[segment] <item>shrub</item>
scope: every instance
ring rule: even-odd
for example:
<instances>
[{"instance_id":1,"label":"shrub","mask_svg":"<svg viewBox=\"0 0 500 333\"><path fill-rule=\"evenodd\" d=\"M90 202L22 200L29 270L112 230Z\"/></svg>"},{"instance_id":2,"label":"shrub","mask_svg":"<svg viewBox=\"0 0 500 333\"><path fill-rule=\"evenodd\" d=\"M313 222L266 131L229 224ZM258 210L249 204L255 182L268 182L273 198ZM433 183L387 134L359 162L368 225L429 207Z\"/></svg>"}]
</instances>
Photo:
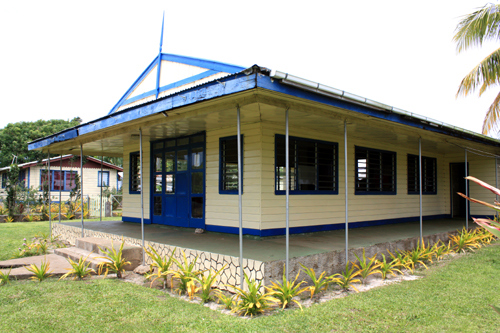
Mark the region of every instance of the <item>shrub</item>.
<instances>
[{"instance_id":1,"label":"shrub","mask_svg":"<svg viewBox=\"0 0 500 333\"><path fill-rule=\"evenodd\" d=\"M287 281L285 274L285 265L284 270L282 278L282 282L277 282L271 281L272 286L267 289L274 298L278 299L283 309L289 306L291 302L295 302L302 310L301 304L295 300L293 298L310 289L307 287L300 289L300 286L306 281L297 282L298 277L301 271L299 271L293 280Z\"/></svg>"},{"instance_id":2,"label":"shrub","mask_svg":"<svg viewBox=\"0 0 500 333\"><path fill-rule=\"evenodd\" d=\"M69 272L61 276L60 280L65 278L69 276L74 276L72 280L77 280L75 279L81 280L95 272L95 270L91 268L88 268L90 264L90 262L86 262L91 253L89 253L85 258L81 257L79 258L78 262L74 262L72 259L68 258L67 259L70 264L72 268L67 270L69 270Z\"/></svg>"},{"instance_id":3,"label":"shrub","mask_svg":"<svg viewBox=\"0 0 500 333\"><path fill-rule=\"evenodd\" d=\"M211 295L214 283L215 283L217 278L224 269L225 269L226 265L224 265L220 270L216 271L209 270L208 275L202 274L192 279L200 284L200 286L196 291L201 291L200 296L202 303L206 303L212 300L212 295Z\"/></svg>"},{"instance_id":4,"label":"shrub","mask_svg":"<svg viewBox=\"0 0 500 333\"><path fill-rule=\"evenodd\" d=\"M376 261L376 253L373 257L369 258L366 258L365 251L364 247L362 256L361 260L355 253L356 259L357 257L358 262L353 264L353 266L357 268L358 270L359 275L364 283L367 277L373 274L376 274L381 272L377 269L379 266Z\"/></svg>"},{"instance_id":5,"label":"shrub","mask_svg":"<svg viewBox=\"0 0 500 333\"><path fill-rule=\"evenodd\" d=\"M186 293L188 290L188 284L195 278L204 272L194 269L198 258L197 255L191 263L187 260L186 255L184 251L182 251L184 260L183 263L180 262L174 258L174 261L178 267L179 270L173 271L173 276L178 279L180 283L178 289L180 294Z\"/></svg>"},{"instance_id":6,"label":"shrub","mask_svg":"<svg viewBox=\"0 0 500 333\"><path fill-rule=\"evenodd\" d=\"M0 286L5 285L10 283L10 275L11 269L8 271L10 272L4 273L1 271L0 272Z\"/></svg>"},{"instance_id":7,"label":"shrub","mask_svg":"<svg viewBox=\"0 0 500 333\"><path fill-rule=\"evenodd\" d=\"M262 281L258 283L253 279L249 280L248 276L244 273L245 282L248 288L248 292L242 289L234 286L232 286L237 292L236 299L236 303L231 311L239 314L245 316L249 315L252 317L256 314L263 312L269 308L271 302L276 302L276 300L272 297L270 293L264 293L260 292Z\"/></svg>"},{"instance_id":8,"label":"shrub","mask_svg":"<svg viewBox=\"0 0 500 333\"><path fill-rule=\"evenodd\" d=\"M166 288L168 276L173 273L170 269L173 262L173 257L175 253L176 249L175 247L171 256L167 260L167 257L162 258L152 246L149 246L149 250L145 249L145 253L150 257L153 262L150 266L151 272L155 267L158 272L147 275L147 278L150 279L155 276L157 277L151 281L151 285L158 279L163 278L163 289Z\"/></svg>"},{"instance_id":9,"label":"shrub","mask_svg":"<svg viewBox=\"0 0 500 333\"><path fill-rule=\"evenodd\" d=\"M313 268L308 268L302 264L299 264L302 266L304 273L305 273L309 276L312 281L313 285L308 287L308 291L309 290L311 294L311 298L315 295L316 295L322 291L326 290L331 282L331 280L326 277L326 272L322 272L319 277L316 277L316 274Z\"/></svg>"},{"instance_id":10,"label":"shrub","mask_svg":"<svg viewBox=\"0 0 500 333\"><path fill-rule=\"evenodd\" d=\"M351 288L352 288L357 292L359 292L355 286L353 284L357 282L360 283L360 279L356 279L357 276L361 274L359 270L355 272L354 270L356 266L353 264L350 269L349 267L349 263L346 263L346 266L344 270L340 273L335 274L329 277L330 280L340 286L343 290L348 291L350 287Z\"/></svg>"},{"instance_id":11,"label":"shrub","mask_svg":"<svg viewBox=\"0 0 500 333\"><path fill-rule=\"evenodd\" d=\"M45 261L42 261L40 267L34 264L32 264L28 267L26 267L27 270L33 273L33 276L29 278L33 280L37 280L40 282L53 275L50 274L52 271L49 272L50 266L49 262Z\"/></svg>"},{"instance_id":12,"label":"shrub","mask_svg":"<svg viewBox=\"0 0 500 333\"><path fill-rule=\"evenodd\" d=\"M123 247L125 243L122 237L122 242L120 247L118 251L114 250L113 241L110 248L101 249L99 246L100 251L106 254L106 256L96 257L103 259L108 259L107 260L99 264L99 274L100 276L104 268L105 270L104 277L106 277L109 271L113 272L117 274L117 278L122 278L122 273L126 270L123 268L127 265L131 264L130 262L125 260L122 256Z\"/></svg>"},{"instance_id":13,"label":"shrub","mask_svg":"<svg viewBox=\"0 0 500 333\"><path fill-rule=\"evenodd\" d=\"M397 268L401 266L397 259L393 259L390 261L388 263L384 254L381 254L382 258L383 258L381 261L377 260L378 268L382 278L382 279L386 280L387 274L391 274L392 276L396 276L395 272L402 274L404 274Z\"/></svg>"}]
</instances>

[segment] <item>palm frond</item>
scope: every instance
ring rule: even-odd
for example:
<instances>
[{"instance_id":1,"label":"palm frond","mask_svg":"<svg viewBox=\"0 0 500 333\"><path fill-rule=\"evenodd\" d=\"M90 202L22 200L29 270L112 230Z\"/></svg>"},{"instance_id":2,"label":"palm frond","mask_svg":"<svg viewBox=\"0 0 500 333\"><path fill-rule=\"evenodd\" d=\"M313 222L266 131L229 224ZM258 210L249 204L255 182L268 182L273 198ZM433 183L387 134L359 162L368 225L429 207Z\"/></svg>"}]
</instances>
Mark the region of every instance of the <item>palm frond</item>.
<instances>
[{"instance_id":1,"label":"palm frond","mask_svg":"<svg viewBox=\"0 0 500 333\"><path fill-rule=\"evenodd\" d=\"M460 53L472 47L482 46L483 42L490 40L496 41L500 39L500 4L488 4L483 7L470 14L464 16L462 20L458 23L453 41L457 43L457 52Z\"/></svg>"},{"instance_id":2,"label":"palm frond","mask_svg":"<svg viewBox=\"0 0 500 333\"><path fill-rule=\"evenodd\" d=\"M479 89L479 97L491 86L500 82L500 48L497 49L485 58L476 66L462 79L457 92L457 97L460 95L466 96Z\"/></svg>"},{"instance_id":3,"label":"palm frond","mask_svg":"<svg viewBox=\"0 0 500 333\"><path fill-rule=\"evenodd\" d=\"M499 129L498 122L500 119L500 92L495 98L493 102L490 106L485 116L483 123L482 129L482 133L486 135L487 134L495 131Z\"/></svg>"}]
</instances>

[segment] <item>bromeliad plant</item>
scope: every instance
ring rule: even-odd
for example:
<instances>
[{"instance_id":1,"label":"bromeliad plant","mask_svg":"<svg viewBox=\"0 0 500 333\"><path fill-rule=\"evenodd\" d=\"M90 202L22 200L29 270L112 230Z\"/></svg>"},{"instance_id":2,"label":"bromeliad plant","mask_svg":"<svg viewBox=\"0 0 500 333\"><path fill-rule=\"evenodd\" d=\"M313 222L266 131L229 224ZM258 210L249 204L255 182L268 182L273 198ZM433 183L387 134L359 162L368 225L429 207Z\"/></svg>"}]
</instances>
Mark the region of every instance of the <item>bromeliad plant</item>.
<instances>
[{"instance_id":1,"label":"bromeliad plant","mask_svg":"<svg viewBox=\"0 0 500 333\"><path fill-rule=\"evenodd\" d=\"M118 251L116 251L113 245L113 242L111 242L111 247L103 249L99 247L100 251L106 254L106 256L96 257L98 258L107 260L100 263L99 264L98 274L101 275L103 270L105 269L104 277L106 277L109 272L110 271L117 274L117 278L122 278L122 274L125 270L125 266L131 264L130 262L125 260L122 255L123 249L125 243L122 237L122 242L120 247Z\"/></svg>"},{"instance_id":2,"label":"bromeliad plant","mask_svg":"<svg viewBox=\"0 0 500 333\"><path fill-rule=\"evenodd\" d=\"M451 244L453 251L458 253L462 252L473 251L476 249L481 247L480 241L480 237L479 237L472 231L468 230L464 227L460 233L456 235L450 235Z\"/></svg>"},{"instance_id":3,"label":"bromeliad plant","mask_svg":"<svg viewBox=\"0 0 500 333\"><path fill-rule=\"evenodd\" d=\"M235 295L229 295L229 296L225 294L220 290L218 290L216 295L217 299L217 303L221 303L224 304L224 309L226 309L230 310L234 307L235 303Z\"/></svg>"},{"instance_id":4,"label":"bromeliad plant","mask_svg":"<svg viewBox=\"0 0 500 333\"><path fill-rule=\"evenodd\" d=\"M355 272L355 265L352 265L349 269L349 263L346 263L345 269L340 273L335 274L329 277L332 282L338 284L344 291L348 291L351 287L357 292L359 292L357 288L354 285L354 283L360 283L362 280L355 278L361 274L359 270Z\"/></svg>"},{"instance_id":5,"label":"bromeliad plant","mask_svg":"<svg viewBox=\"0 0 500 333\"><path fill-rule=\"evenodd\" d=\"M403 275L402 271L397 267L401 267L401 265L398 261L397 259L392 259L392 260L388 262L384 254L381 254L382 258L382 260L377 260L378 267L379 273L380 273L383 280L387 279L387 274L389 274L393 276L396 276L396 272L402 275Z\"/></svg>"},{"instance_id":6,"label":"bromeliad plant","mask_svg":"<svg viewBox=\"0 0 500 333\"><path fill-rule=\"evenodd\" d=\"M69 276L73 276L73 280L82 280L93 273L95 274L96 273L94 269L90 268L89 269L90 262L86 262L91 253L89 253L85 258L81 257L79 258L78 262L74 262L72 259L68 258L67 259L70 264L73 267L69 269L68 268L69 272L61 276L60 280L64 279Z\"/></svg>"},{"instance_id":7,"label":"bromeliad plant","mask_svg":"<svg viewBox=\"0 0 500 333\"><path fill-rule=\"evenodd\" d=\"M254 279L250 280L245 272L244 275L245 281L248 288L248 292L242 289L234 286L230 286L237 291L236 299L236 303L231 311L244 316L250 315L252 317L257 314L263 312L270 307L270 303L276 302L276 300L272 297L270 293L262 293L260 290L262 286L262 280L258 284Z\"/></svg>"},{"instance_id":8,"label":"bromeliad plant","mask_svg":"<svg viewBox=\"0 0 500 333\"><path fill-rule=\"evenodd\" d=\"M319 277L316 277L316 274L313 268L308 268L302 264L300 264L302 267L304 272L308 275L312 282L312 285L308 287L309 292L310 290L311 296L311 300L315 294L316 295L322 291L326 290L331 282L331 278L330 280L326 275L326 272L322 272Z\"/></svg>"},{"instance_id":9,"label":"bromeliad plant","mask_svg":"<svg viewBox=\"0 0 500 333\"><path fill-rule=\"evenodd\" d=\"M163 279L163 289L166 289L168 277L170 275L173 273L170 268L174 260L173 257L175 253L176 249L175 247L170 257L167 260L167 256L163 257L150 245L148 250L144 248L146 254L150 257L153 262L150 266L151 273L145 277L152 280L150 286L150 288L157 279ZM155 268L157 272L153 272ZM156 277L153 279L151 278Z\"/></svg>"},{"instance_id":10,"label":"bromeliad plant","mask_svg":"<svg viewBox=\"0 0 500 333\"><path fill-rule=\"evenodd\" d=\"M4 274L1 270L0 273L0 286L8 284L10 284L10 273L12 269L10 269L9 272L5 273Z\"/></svg>"},{"instance_id":11,"label":"bromeliad plant","mask_svg":"<svg viewBox=\"0 0 500 333\"><path fill-rule=\"evenodd\" d=\"M358 275L359 275L364 284L367 278L367 277L373 274L377 274L382 272L378 269L379 265L376 260L376 253L373 257L369 258L366 258L365 251L364 247L363 250L362 257L360 258L355 254L356 259L357 258L358 262L353 264L353 266L357 268Z\"/></svg>"},{"instance_id":12,"label":"bromeliad plant","mask_svg":"<svg viewBox=\"0 0 500 333\"><path fill-rule=\"evenodd\" d=\"M172 272L174 277L179 280L179 289L178 287L179 294L185 294L188 290L189 284L193 279L197 277L203 273L203 271L195 270L195 266L198 258L198 256L194 257L196 258L190 262L189 262L184 251L181 251L183 255L183 263L173 258L173 260L176 264L178 266L178 270Z\"/></svg>"},{"instance_id":13,"label":"bromeliad plant","mask_svg":"<svg viewBox=\"0 0 500 333\"><path fill-rule=\"evenodd\" d=\"M207 303L213 299L212 292L214 285L217 280L217 278L225 268L228 265L224 265L220 270L216 271L209 270L207 275L203 274L203 273L196 277L193 277L193 282L195 281L199 283L199 287L197 288L196 292L201 291L200 297L202 303Z\"/></svg>"},{"instance_id":14,"label":"bromeliad plant","mask_svg":"<svg viewBox=\"0 0 500 333\"><path fill-rule=\"evenodd\" d=\"M50 267L50 265L48 261L41 261L41 264L39 268L36 264L32 264L28 267L26 267L27 270L33 273L33 276L29 278L33 280L37 280L40 282L53 275L49 273L53 271L49 271Z\"/></svg>"},{"instance_id":15,"label":"bromeliad plant","mask_svg":"<svg viewBox=\"0 0 500 333\"><path fill-rule=\"evenodd\" d=\"M300 289L300 286L306 281L297 282L298 277L300 273L300 270L293 280L287 281L285 273L285 265L284 267L282 282L277 282L271 281L272 287L265 287L268 291L274 298L278 299L283 309L288 307L292 303L290 302L295 302L299 307L302 311L302 305L297 301L293 299L293 298L310 289L307 287Z\"/></svg>"}]
</instances>

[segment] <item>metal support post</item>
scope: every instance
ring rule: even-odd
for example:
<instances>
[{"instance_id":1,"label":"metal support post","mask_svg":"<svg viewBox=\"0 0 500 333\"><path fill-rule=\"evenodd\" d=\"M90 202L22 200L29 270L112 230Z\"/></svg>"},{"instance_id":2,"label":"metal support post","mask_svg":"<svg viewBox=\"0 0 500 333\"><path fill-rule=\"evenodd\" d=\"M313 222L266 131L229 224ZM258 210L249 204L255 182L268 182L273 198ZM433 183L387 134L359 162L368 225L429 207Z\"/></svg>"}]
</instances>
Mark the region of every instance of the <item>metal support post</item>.
<instances>
[{"instance_id":1,"label":"metal support post","mask_svg":"<svg viewBox=\"0 0 500 333\"><path fill-rule=\"evenodd\" d=\"M345 261L347 266L348 260L348 230L349 226L348 221L348 165L347 142L347 122L345 119L344 124L344 162L345 184Z\"/></svg>"},{"instance_id":2,"label":"metal support post","mask_svg":"<svg viewBox=\"0 0 500 333\"><path fill-rule=\"evenodd\" d=\"M101 156L101 165L100 182L100 220L102 223L102 200L103 192L102 194L103 182L103 156Z\"/></svg>"},{"instance_id":3,"label":"metal support post","mask_svg":"<svg viewBox=\"0 0 500 333\"><path fill-rule=\"evenodd\" d=\"M241 137L241 128L240 109L237 105L237 152L238 164L237 162L238 170L238 196L239 218L239 251L240 256L239 260L240 266L240 288L243 288L244 279L243 260L243 235L242 212L242 165Z\"/></svg>"},{"instance_id":4,"label":"metal support post","mask_svg":"<svg viewBox=\"0 0 500 333\"><path fill-rule=\"evenodd\" d=\"M286 183L286 267L286 280L289 281L289 166L289 112L288 107L285 112L285 160L286 180L285 185Z\"/></svg>"},{"instance_id":5,"label":"metal support post","mask_svg":"<svg viewBox=\"0 0 500 333\"><path fill-rule=\"evenodd\" d=\"M83 194L84 196L83 187L83 179L84 181L83 172L83 146L84 145L80 144L80 171L81 173L80 178L81 204L81 218L82 236L83 239L84 235L84 213Z\"/></svg>"},{"instance_id":6,"label":"metal support post","mask_svg":"<svg viewBox=\"0 0 500 333\"><path fill-rule=\"evenodd\" d=\"M49 196L48 198L49 202L48 205L49 205L48 209L49 221L49 225L50 235L52 235L52 224L51 205L51 188L50 184L51 182L49 181L49 188L48 192ZM51 175L50 166L50 151L48 151L47 160L48 166L48 170L49 180L52 178L49 176Z\"/></svg>"},{"instance_id":7,"label":"metal support post","mask_svg":"<svg viewBox=\"0 0 500 333\"><path fill-rule=\"evenodd\" d=\"M466 199L466 229L468 229L469 211L469 203ZM465 177L469 176L468 175L468 168L467 153L467 149L465 149ZM466 194L467 198L469 196L468 189L468 181L466 178L465 183Z\"/></svg>"},{"instance_id":8,"label":"metal support post","mask_svg":"<svg viewBox=\"0 0 500 333\"><path fill-rule=\"evenodd\" d=\"M60 180L61 182L59 186L59 223L61 223L62 209L62 188L65 184L64 183L64 179L62 171L62 153L60 156Z\"/></svg>"},{"instance_id":9,"label":"metal support post","mask_svg":"<svg viewBox=\"0 0 500 333\"><path fill-rule=\"evenodd\" d=\"M421 143L421 139L419 136L419 205L420 225L420 240L423 246L423 213L422 206L423 208L422 188L422 164Z\"/></svg>"},{"instance_id":10,"label":"metal support post","mask_svg":"<svg viewBox=\"0 0 500 333\"><path fill-rule=\"evenodd\" d=\"M141 223L142 245L142 265L145 265L145 252L144 247L145 249L144 228L144 188L143 167L143 154L142 133L142 128L139 128L140 138L140 185L141 207Z\"/></svg>"}]
</instances>

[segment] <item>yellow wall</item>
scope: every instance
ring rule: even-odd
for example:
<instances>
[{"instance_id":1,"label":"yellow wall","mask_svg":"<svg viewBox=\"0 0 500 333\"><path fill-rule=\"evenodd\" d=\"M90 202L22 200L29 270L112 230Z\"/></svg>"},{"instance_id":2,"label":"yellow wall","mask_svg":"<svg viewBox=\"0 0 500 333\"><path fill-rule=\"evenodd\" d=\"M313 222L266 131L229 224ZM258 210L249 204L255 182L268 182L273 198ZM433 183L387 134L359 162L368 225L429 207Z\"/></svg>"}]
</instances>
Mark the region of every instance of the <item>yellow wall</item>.
<instances>
[{"instance_id":1,"label":"yellow wall","mask_svg":"<svg viewBox=\"0 0 500 333\"><path fill-rule=\"evenodd\" d=\"M141 218L141 194L129 194L130 155L130 152L139 152L139 137L135 138L124 144L124 149L123 168L124 172L123 183L123 216L137 218ZM143 182L144 190L144 218L149 220L150 216L149 212L150 206L150 154L150 143L145 139L143 139L143 174L146 181Z\"/></svg>"}]
</instances>

